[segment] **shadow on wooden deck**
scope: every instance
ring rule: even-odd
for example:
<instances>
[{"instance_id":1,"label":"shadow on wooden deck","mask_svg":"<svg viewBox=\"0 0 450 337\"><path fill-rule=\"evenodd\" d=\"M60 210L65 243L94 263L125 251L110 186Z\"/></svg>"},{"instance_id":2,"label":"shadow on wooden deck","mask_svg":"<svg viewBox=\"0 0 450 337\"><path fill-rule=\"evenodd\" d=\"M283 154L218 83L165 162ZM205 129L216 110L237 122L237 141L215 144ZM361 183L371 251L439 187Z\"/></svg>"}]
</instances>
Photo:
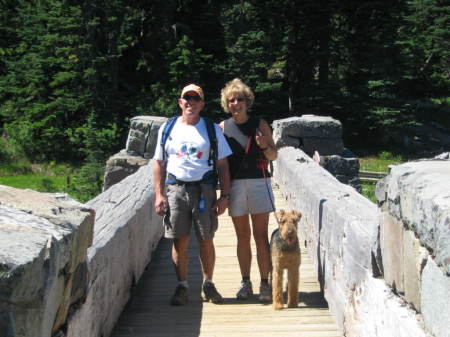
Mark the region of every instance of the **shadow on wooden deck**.
<instances>
[{"instance_id":1,"label":"shadow on wooden deck","mask_svg":"<svg viewBox=\"0 0 450 337\"><path fill-rule=\"evenodd\" d=\"M194 237L190 244L189 276L188 281L190 286L189 301L188 305L182 307L170 306L170 300L176 285L175 271L171 262L171 250L172 240L162 239L157 248L151 262L136 286L132 292L130 301L126 306L113 332L111 337L168 336L199 337L203 306L203 301L201 295L202 276L200 263L198 257L198 245Z\"/></svg>"}]
</instances>

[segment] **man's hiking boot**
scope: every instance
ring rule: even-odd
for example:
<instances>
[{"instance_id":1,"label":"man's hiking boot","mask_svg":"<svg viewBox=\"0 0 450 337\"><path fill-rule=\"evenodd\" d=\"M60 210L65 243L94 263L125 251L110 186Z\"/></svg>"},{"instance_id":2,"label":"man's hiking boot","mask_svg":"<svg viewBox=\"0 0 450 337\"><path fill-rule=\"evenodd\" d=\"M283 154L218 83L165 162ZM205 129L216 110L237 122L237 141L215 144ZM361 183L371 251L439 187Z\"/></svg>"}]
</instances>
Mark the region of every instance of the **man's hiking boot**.
<instances>
[{"instance_id":1,"label":"man's hiking boot","mask_svg":"<svg viewBox=\"0 0 450 337\"><path fill-rule=\"evenodd\" d=\"M178 306L182 306L187 304L189 299L188 298L188 288L181 285L178 285L176 289L174 294L171 299L171 305Z\"/></svg>"},{"instance_id":2,"label":"man's hiking boot","mask_svg":"<svg viewBox=\"0 0 450 337\"><path fill-rule=\"evenodd\" d=\"M241 284L240 288L236 295L237 299L242 300L246 300L253 296L252 284L251 281L242 281Z\"/></svg>"},{"instance_id":3,"label":"man's hiking boot","mask_svg":"<svg viewBox=\"0 0 450 337\"><path fill-rule=\"evenodd\" d=\"M260 287L259 300L261 302L266 303L271 301L272 299L271 287L270 286L268 283L261 283Z\"/></svg>"},{"instance_id":4,"label":"man's hiking boot","mask_svg":"<svg viewBox=\"0 0 450 337\"><path fill-rule=\"evenodd\" d=\"M203 285L203 289L204 297L206 301L209 301L215 304L219 304L223 303L223 299L216 289L214 284L211 282L205 282Z\"/></svg>"}]
</instances>

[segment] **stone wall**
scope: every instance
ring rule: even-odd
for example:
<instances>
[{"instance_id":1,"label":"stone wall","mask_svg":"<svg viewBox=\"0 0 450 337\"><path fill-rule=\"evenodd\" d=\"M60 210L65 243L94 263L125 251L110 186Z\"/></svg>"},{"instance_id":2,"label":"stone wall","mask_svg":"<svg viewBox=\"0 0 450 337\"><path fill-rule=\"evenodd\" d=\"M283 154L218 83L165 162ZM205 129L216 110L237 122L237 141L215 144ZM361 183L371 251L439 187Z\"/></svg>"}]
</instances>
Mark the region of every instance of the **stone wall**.
<instances>
[{"instance_id":1,"label":"stone wall","mask_svg":"<svg viewBox=\"0 0 450 337\"><path fill-rule=\"evenodd\" d=\"M382 278L383 264L384 259L379 239L379 212L377 206L348 186L341 183L301 150L290 147L280 148L276 163L274 177L291 208L301 211L303 215L300 225L300 239L305 241L308 251L315 263L324 294L342 332L346 337L372 337L379 336L423 337L428 336L421 324L421 317L405 303Z\"/></svg>"},{"instance_id":2,"label":"stone wall","mask_svg":"<svg viewBox=\"0 0 450 337\"><path fill-rule=\"evenodd\" d=\"M130 296L131 288L139 279L151 259L152 253L163 234L162 218L154 213L154 191L152 185L152 169L151 162L84 205L73 200L64 195L39 193L31 190L21 190L0 185L0 337L90 337L109 336Z\"/></svg>"},{"instance_id":3,"label":"stone wall","mask_svg":"<svg viewBox=\"0 0 450 337\"><path fill-rule=\"evenodd\" d=\"M380 223L380 240L383 259L383 272L386 283L390 286L412 307L421 313L426 327L435 337L450 336L450 306L448 305L450 297L450 160L435 158L396 165L391 167L390 174L377 184L376 195L381 208Z\"/></svg>"},{"instance_id":4,"label":"stone wall","mask_svg":"<svg viewBox=\"0 0 450 337\"><path fill-rule=\"evenodd\" d=\"M109 336L130 296L132 286L138 281L151 258L152 254L163 234L162 218L154 212L154 192L152 184L152 160L149 165L143 166L137 171L87 203L96 213L93 244L88 250L88 262L89 282L86 300L82 306L72 315L68 323L67 337L90 337Z\"/></svg>"},{"instance_id":5,"label":"stone wall","mask_svg":"<svg viewBox=\"0 0 450 337\"><path fill-rule=\"evenodd\" d=\"M64 195L39 193L35 191L18 189L0 185L0 337L49 337L61 330L67 322L69 312L74 310L86 297L88 284L86 256L87 248L91 245L93 237L94 211Z\"/></svg>"}]
</instances>

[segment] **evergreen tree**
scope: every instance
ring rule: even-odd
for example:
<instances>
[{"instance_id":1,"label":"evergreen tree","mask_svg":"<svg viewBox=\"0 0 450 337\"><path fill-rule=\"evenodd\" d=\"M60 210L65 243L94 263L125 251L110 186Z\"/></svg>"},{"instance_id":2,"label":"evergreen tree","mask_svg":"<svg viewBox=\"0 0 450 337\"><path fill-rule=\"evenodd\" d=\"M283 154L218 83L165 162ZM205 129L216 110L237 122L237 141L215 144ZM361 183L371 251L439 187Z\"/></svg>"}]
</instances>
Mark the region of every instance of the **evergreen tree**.
<instances>
[{"instance_id":1,"label":"evergreen tree","mask_svg":"<svg viewBox=\"0 0 450 337\"><path fill-rule=\"evenodd\" d=\"M408 7L405 14L405 22L400 30L401 37L397 43L403 48L401 50L406 59L406 70L403 74L404 78L400 89L403 96L416 97L443 96L447 95L450 88L450 5L448 2L440 0L413 0L408 3Z\"/></svg>"},{"instance_id":2,"label":"evergreen tree","mask_svg":"<svg viewBox=\"0 0 450 337\"><path fill-rule=\"evenodd\" d=\"M33 3L26 1L17 1L15 15L10 21L14 28L15 38L3 60L5 70L0 78L0 98L1 102L0 115L4 125L4 130L13 141L20 145L28 156L33 159L61 159L75 152L71 145L76 149L76 144L70 143L70 132L79 122L79 112L84 109L91 94L82 85L84 75L80 57L87 47L80 39L80 8L57 1L45 1Z\"/></svg>"}]
</instances>

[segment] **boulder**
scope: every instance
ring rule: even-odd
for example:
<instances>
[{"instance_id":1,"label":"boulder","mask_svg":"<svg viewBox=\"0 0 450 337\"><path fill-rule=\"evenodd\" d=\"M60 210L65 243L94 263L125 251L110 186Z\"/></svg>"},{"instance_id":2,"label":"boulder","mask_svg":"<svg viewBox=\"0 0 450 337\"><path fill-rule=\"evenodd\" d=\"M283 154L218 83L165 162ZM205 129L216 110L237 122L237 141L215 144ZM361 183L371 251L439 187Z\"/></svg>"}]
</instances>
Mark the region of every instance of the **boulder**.
<instances>
[{"instance_id":1,"label":"boulder","mask_svg":"<svg viewBox=\"0 0 450 337\"><path fill-rule=\"evenodd\" d=\"M126 177L134 173L142 166L146 165L149 160L144 158L140 156L136 156L128 154L124 149L122 151L110 157L106 163L105 173L104 178L103 191L106 191L108 188L124 179Z\"/></svg>"},{"instance_id":2,"label":"boulder","mask_svg":"<svg viewBox=\"0 0 450 337\"><path fill-rule=\"evenodd\" d=\"M104 177L103 192L113 185L119 182L126 177L136 172L141 167L147 164L149 159L153 157L157 141L158 132L161 125L167 121L167 117L147 116L138 116L131 119L129 133L125 148L118 153L109 158L106 164Z\"/></svg>"},{"instance_id":3,"label":"boulder","mask_svg":"<svg viewBox=\"0 0 450 337\"><path fill-rule=\"evenodd\" d=\"M137 116L131 119L131 122L129 134L126 144L126 153L131 155L140 156L148 159L153 157L157 141L157 136L160 126L168 120L164 117L148 116Z\"/></svg>"},{"instance_id":4,"label":"boulder","mask_svg":"<svg viewBox=\"0 0 450 337\"><path fill-rule=\"evenodd\" d=\"M352 152L344 147L342 136L342 127L341 122L328 116L304 115L300 117L292 117L274 121L272 125L274 130L273 135L275 143L278 149L284 147L291 147L298 148L305 152L308 156L313 157L313 153L318 153L320 157L320 165L322 166L341 182L353 187L359 192L361 191L360 182L358 177L359 165L359 160L355 158Z\"/></svg>"},{"instance_id":5,"label":"boulder","mask_svg":"<svg viewBox=\"0 0 450 337\"><path fill-rule=\"evenodd\" d=\"M62 194L45 194L30 190L18 189L0 185L0 258L0 336L47 337L57 332L67 321L69 310L84 300L87 288L86 265L87 249L92 244L94 217L94 210Z\"/></svg>"}]
</instances>

